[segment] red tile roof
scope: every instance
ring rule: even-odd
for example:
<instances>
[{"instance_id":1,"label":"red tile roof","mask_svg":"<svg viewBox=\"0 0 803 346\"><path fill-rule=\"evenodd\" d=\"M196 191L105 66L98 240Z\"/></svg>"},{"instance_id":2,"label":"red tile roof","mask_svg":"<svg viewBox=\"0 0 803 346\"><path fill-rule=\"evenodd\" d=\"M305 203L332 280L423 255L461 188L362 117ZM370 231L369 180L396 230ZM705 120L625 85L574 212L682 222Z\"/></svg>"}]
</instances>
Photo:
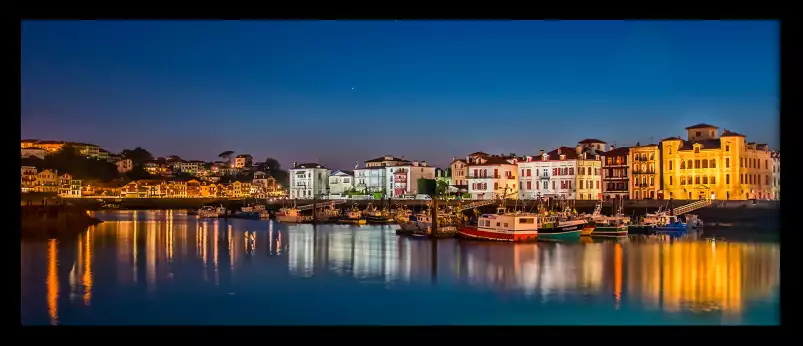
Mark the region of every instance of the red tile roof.
<instances>
[{"instance_id":1,"label":"red tile roof","mask_svg":"<svg viewBox=\"0 0 803 346\"><path fill-rule=\"evenodd\" d=\"M713 128L718 129L718 127L716 126L703 123L698 124L694 125L685 128L686 130L693 129Z\"/></svg>"},{"instance_id":2,"label":"red tile roof","mask_svg":"<svg viewBox=\"0 0 803 346\"><path fill-rule=\"evenodd\" d=\"M607 143L601 140L597 139L585 139L577 143L580 144L607 144Z\"/></svg>"},{"instance_id":3,"label":"red tile roof","mask_svg":"<svg viewBox=\"0 0 803 346\"><path fill-rule=\"evenodd\" d=\"M746 137L745 135L734 132L729 131L726 129L725 129L720 137Z\"/></svg>"},{"instance_id":4,"label":"red tile roof","mask_svg":"<svg viewBox=\"0 0 803 346\"><path fill-rule=\"evenodd\" d=\"M600 153L600 156L606 157L611 156L625 156L629 154L630 147L620 147L608 151Z\"/></svg>"}]
</instances>

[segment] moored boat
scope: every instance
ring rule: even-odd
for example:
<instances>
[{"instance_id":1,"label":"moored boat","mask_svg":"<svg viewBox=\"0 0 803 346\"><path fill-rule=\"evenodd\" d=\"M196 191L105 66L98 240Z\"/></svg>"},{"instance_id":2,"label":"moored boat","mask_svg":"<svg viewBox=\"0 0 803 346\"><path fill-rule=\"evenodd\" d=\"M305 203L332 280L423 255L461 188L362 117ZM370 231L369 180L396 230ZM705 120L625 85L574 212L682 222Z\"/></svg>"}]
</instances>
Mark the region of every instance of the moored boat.
<instances>
[{"instance_id":1,"label":"moored boat","mask_svg":"<svg viewBox=\"0 0 803 346\"><path fill-rule=\"evenodd\" d=\"M553 216L546 217L542 217L539 223L538 232L538 237L542 239L571 239L580 237L584 227L587 222L581 219L565 220L559 220Z\"/></svg>"},{"instance_id":2,"label":"moored boat","mask_svg":"<svg viewBox=\"0 0 803 346\"><path fill-rule=\"evenodd\" d=\"M539 235L538 223L539 215L531 213L506 213L503 208L499 208L496 214L487 214L479 216L476 225L464 225L459 228L459 234L462 238L509 242L515 242L536 241Z\"/></svg>"},{"instance_id":3,"label":"moored boat","mask_svg":"<svg viewBox=\"0 0 803 346\"><path fill-rule=\"evenodd\" d=\"M222 206L217 207L209 206L204 206L198 210L198 218L216 218L221 217L226 215L226 208Z\"/></svg>"},{"instance_id":4,"label":"moored boat","mask_svg":"<svg viewBox=\"0 0 803 346\"><path fill-rule=\"evenodd\" d=\"M687 224L682 222L677 216L671 215L663 215L658 218L658 221L654 227L654 231L658 233L676 233L687 232L688 229Z\"/></svg>"},{"instance_id":5,"label":"moored boat","mask_svg":"<svg viewBox=\"0 0 803 346\"><path fill-rule=\"evenodd\" d=\"M610 217L602 216L594 219L593 220L595 227L593 231L590 235L594 237L620 237L628 235L628 227L624 218L618 216Z\"/></svg>"},{"instance_id":6,"label":"moored boat","mask_svg":"<svg viewBox=\"0 0 803 346\"><path fill-rule=\"evenodd\" d=\"M362 217L362 213L355 205L351 208L343 215L338 218L338 223L349 224L357 224L361 225L366 224L366 220Z\"/></svg>"},{"instance_id":7,"label":"moored boat","mask_svg":"<svg viewBox=\"0 0 803 346\"><path fill-rule=\"evenodd\" d=\"M302 215L300 210L296 208L281 208L275 214L277 221L285 223L300 223L307 222L311 221L312 217Z\"/></svg>"},{"instance_id":8,"label":"moored boat","mask_svg":"<svg viewBox=\"0 0 803 346\"><path fill-rule=\"evenodd\" d=\"M369 208L364 212L367 223L382 224L393 223L394 219L390 212L386 209L379 210L374 207L373 208L369 206Z\"/></svg>"}]
</instances>

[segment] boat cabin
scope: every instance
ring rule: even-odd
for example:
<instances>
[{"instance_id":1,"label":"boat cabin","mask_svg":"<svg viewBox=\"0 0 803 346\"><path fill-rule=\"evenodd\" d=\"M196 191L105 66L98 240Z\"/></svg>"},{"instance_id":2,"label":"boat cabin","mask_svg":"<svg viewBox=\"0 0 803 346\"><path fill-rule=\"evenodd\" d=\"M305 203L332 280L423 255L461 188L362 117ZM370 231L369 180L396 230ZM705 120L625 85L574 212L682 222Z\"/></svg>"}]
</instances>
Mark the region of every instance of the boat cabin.
<instances>
[{"instance_id":1,"label":"boat cabin","mask_svg":"<svg viewBox=\"0 0 803 346\"><path fill-rule=\"evenodd\" d=\"M487 214L480 217L478 221L477 227L481 229L485 229L508 233L517 232L533 232L535 235L539 226L537 214L523 213L519 214Z\"/></svg>"}]
</instances>

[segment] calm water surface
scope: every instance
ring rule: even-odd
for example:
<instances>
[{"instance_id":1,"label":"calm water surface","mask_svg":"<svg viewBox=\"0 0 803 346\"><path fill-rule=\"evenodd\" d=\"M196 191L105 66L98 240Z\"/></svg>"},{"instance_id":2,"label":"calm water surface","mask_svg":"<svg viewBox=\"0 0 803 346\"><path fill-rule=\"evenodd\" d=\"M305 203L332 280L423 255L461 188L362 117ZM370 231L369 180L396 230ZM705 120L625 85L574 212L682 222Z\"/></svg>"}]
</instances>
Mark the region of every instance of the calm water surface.
<instances>
[{"instance_id":1,"label":"calm water surface","mask_svg":"<svg viewBox=\"0 0 803 346\"><path fill-rule=\"evenodd\" d=\"M25 325L156 324L372 324L376 325L545 324L594 324L617 325L652 324L779 324L780 245L776 242L713 241L703 231L679 240L634 236L618 241L563 243L505 244L444 240L434 242L395 236L393 226L290 225L260 220L199 221L195 217L172 211L114 211L95 214L105 221L75 239L25 240L21 242L21 323Z\"/></svg>"}]
</instances>

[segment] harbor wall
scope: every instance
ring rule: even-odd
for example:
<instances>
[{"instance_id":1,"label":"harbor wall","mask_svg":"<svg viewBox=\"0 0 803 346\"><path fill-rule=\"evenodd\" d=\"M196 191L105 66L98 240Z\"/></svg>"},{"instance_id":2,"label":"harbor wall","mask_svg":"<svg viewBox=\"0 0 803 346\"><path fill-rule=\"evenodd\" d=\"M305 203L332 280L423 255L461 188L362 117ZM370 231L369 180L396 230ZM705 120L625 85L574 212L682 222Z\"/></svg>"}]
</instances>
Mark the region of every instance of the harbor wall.
<instances>
[{"instance_id":1,"label":"harbor wall","mask_svg":"<svg viewBox=\"0 0 803 346\"><path fill-rule=\"evenodd\" d=\"M29 206L21 206L20 211L20 235L24 237L49 236L75 234L82 232L88 227L103 222L88 215L86 210L78 206L56 205L31 205Z\"/></svg>"}]
</instances>

